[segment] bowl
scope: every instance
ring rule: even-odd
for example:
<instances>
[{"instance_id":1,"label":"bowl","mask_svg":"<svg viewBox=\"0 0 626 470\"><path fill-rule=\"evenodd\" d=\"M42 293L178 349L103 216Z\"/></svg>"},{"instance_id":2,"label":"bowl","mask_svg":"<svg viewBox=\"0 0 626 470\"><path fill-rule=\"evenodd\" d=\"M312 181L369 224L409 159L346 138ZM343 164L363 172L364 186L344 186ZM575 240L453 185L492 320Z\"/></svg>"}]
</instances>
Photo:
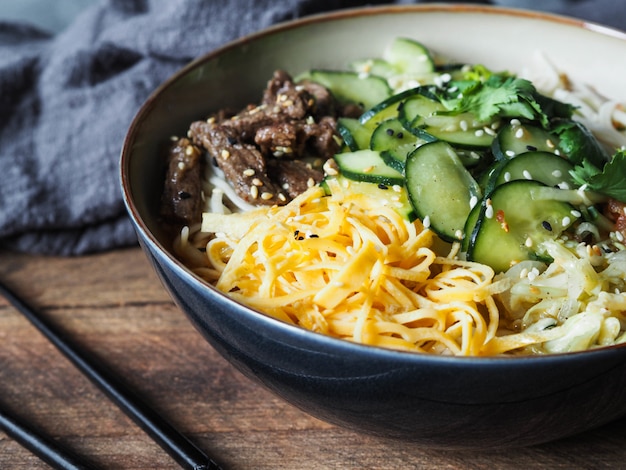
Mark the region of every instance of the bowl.
<instances>
[{"instance_id":1,"label":"bowl","mask_svg":"<svg viewBox=\"0 0 626 470\"><path fill-rule=\"evenodd\" d=\"M442 449L479 449L527 446L554 440L599 426L626 414L626 347L609 347L585 352L525 357L445 357L387 350L335 339L289 325L237 303L191 273L171 253L169 236L158 223L158 207L163 176L160 155L170 136L186 132L189 123L221 108L256 102L274 69L282 68L295 73L311 68L342 68L349 60L377 55L397 35L411 36L451 59L483 63L492 68L517 71L536 50L544 51L556 65L576 79L592 84L608 95L624 98L621 77L626 76L626 61L616 59L626 55L626 33L568 18L526 11L480 6L431 4L345 10L306 18L279 25L228 44L188 64L159 87L139 111L128 131L121 157L121 181L125 202L141 245L172 298L209 343L245 375L316 418L360 432ZM211 398L207 380L207 401Z\"/></svg>"}]
</instances>

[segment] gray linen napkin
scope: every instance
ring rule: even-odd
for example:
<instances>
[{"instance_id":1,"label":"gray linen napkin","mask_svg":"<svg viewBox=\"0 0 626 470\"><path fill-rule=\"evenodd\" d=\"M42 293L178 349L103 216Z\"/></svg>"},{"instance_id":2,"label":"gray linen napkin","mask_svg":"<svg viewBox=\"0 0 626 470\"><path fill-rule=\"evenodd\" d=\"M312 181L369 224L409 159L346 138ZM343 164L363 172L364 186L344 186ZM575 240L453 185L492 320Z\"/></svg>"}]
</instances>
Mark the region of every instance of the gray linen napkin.
<instances>
[{"instance_id":1,"label":"gray linen napkin","mask_svg":"<svg viewBox=\"0 0 626 470\"><path fill-rule=\"evenodd\" d=\"M376 3L416 3L410 0L364 1L352 0L100 0L81 14L69 27L57 35L48 34L28 25L0 20L0 246L27 252L66 255L81 254L134 244L136 239L124 208L118 181L118 159L125 133L138 108L157 85L190 60L228 41L278 22L322 11ZM566 6L581 8L583 4L608 5L605 18L614 25L622 0L553 0L557 12L568 13ZM600 21L598 9L593 9L594 20ZM516 0L501 1L510 4Z\"/></svg>"}]
</instances>

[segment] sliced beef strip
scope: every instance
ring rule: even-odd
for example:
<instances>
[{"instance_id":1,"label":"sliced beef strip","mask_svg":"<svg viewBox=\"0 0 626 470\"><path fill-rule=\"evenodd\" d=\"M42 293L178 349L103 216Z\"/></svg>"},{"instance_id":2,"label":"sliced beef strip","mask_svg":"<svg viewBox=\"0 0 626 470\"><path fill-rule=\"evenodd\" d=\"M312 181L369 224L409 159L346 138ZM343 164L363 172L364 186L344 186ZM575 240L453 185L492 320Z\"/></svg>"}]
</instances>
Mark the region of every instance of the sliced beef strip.
<instances>
[{"instance_id":1,"label":"sliced beef strip","mask_svg":"<svg viewBox=\"0 0 626 470\"><path fill-rule=\"evenodd\" d=\"M161 215L167 220L174 223L191 224L201 221L202 203L202 175L203 171L202 156L202 151L187 138L181 138L172 144L169 150L167 163L166 176L161 207Z\"/></svg>"},{"instance_id":2,"label":"sliced beef strip","mask_svg":"<svg viewBox=\"0 0 626 470\"><path fill-rule=\"evenodd\" d=\"M271 178L279 184L290 200L295 198L312 186L321 182L324 176L322 171L314 169L308 164L301 160L271 160L268 164L268 168Z\"/></svg>"},{"instance_id":3,"label":"sliced beef strip","mask_svg":"<svg viewBox=\"0 0 626 470\"><path fill-rule=\"evenodd\" d=\"M257 205L265 205L284 204L287 199L280 187L268 176L266 160L261 153L255 146L241 143L237 140L237 136L233 129L226 126L212 124L205 121L193 122L190 128L190 134L193 142L205 148L233 186L238 195L247 202Z\"/></svg>"},{"instance_id":4,"label":"sliced beef strip","mask_svg":"<svg viewBox=\"0 0 626 470\"><path fill-rule=\"evenodd\" d=\"M315 99L304 87L298 86L294 83L292 78L286 71L278 70L274 74L271 80L269 81L262 100L262 104L265 108L266 113L273 116L282 116L287 119L292 120L301 120L312 114L312 111L315 104Z\"/></svg>"},{"instance_id":5,"label":"sliced beef strip","mask_svg":"<svg viewBox=\"0 0 626 470\"><path fill-rule=\"evenodd\" d=\"M310 155L326 160L333 157L341 148L336 136L336 122L334 118L326 117L317 122L299 121L283 122L259 128L255 136L255 143L264 155L285 159L295 159Z\"/></svg>"}]
</instances>

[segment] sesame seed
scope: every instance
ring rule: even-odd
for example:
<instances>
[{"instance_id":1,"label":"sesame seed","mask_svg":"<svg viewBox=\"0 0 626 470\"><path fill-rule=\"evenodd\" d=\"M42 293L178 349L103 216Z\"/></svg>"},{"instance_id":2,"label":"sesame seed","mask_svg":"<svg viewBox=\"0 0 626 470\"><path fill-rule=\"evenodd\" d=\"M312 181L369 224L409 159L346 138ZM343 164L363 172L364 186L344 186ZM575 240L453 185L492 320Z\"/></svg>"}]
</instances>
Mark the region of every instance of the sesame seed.
<instances>
[{"instance_id":1,"label":"sesame seed","mask_svg":"<svg viewBox=\"0 0 626 470\"><path fill-rule=\"evenodd\" d=\"M615 234L616 239L620 242L623 242L624 240L624 236L620 231L616 231Z\"/></svg>"},{"instance_id":2,"label":"sesame seed","mask_svg":"<svg viewBox=\"0 0 626 470\"><path fill-rule=\"evenodd\" d=\"M275 196L271 193L267 192L263 192L261 195L261 198L264 200L269 200L273 198Z\"/></svg>"},{"instance_id":3,"label":"sesame seed","mask_svg":"<svg viewBox=\"0 0 626 470\"><path fill-rule=\"evenodd\" d=\"M228 150L224 149L223 149L220 154L223 159L228 159L230 156L230 152Z\"/></svg>"},{"instance_id":4,"label":"sesame seed","mask_svg":"<svg viewBox=\"0 0 626 470\"><path fill-rule=\"evenodd\" d=\"M562 172L559 170L555 170L551 173L554 177L558 178L562 176Z\"/></svg>"},{"instance_id":5,"label":"sesame seed","mask_svg":"<svg viewBox=\"0 0 626 470\"><path fill-rule=\"evenodd\" d=\"M430 220L429 216L425 216L422 222L425 229L428 229L430 226Z\"/></svg>"},{"instance_id":6,"label":"sesame seed","mask_svg":"<svg viewBox=\"0 0 626 470\"><path fill-rule=\"evenodd\" d=\"M469 205L471 209L475 207L478 201L478 200L477 196L473 196L470 198Z\"/></svg>"},{"instance_id":7,"label":"sesame seed","mask_svg":"<svg viewBox=\"0 0 626 470\"><path fill-rule=\"evenodd\" d=\"M363 173L370 173L376 168L374 167L376 166L373 165L363 168Z\"/></svg>"},{"instance_id":8,"label":"sesame seed","mask_svg":"<svg viewBox=\"0 0 626 470\"><path fill-rule=\"evenodd\" d=\"M250 190L250 195L252 198L253 199L257 199L259 192L258 187L255 186L251 186L249 192Z\"/></svg>"},{"instance_id":9,"label":"sesame seed","mask_svg":"<svg viewBox=\"0 0 626 470\"><path fill-rule=\"evenodd\" d=\"M511 179L511 173L507 171L507 172L504 173L504 178L505 182L509 182Z\"/></svg>"},{"instance_id":10,"label":"sesame seed","mask_svg":"<svg viewBox=\"0 0 626 470\"><path fill-rule=\"evenodd\" d=\"M496 134L496 133L491 127L485 126L483 129L485 133L491 136L495 136Z\"/></svg>"},{"instance_id":11,"label":"sesame seed","mask_svg":"<svg viewBox=\"0 0 626 470\"><path fill-rule=\"evenodd\" d=\"M505 155L508 157L514 157L516 155L514 151L510 150L506 150L508 151L505 151Z\"/></svg>"},{"instance_id":12,"label":"sesame seed","mask_svg":"<svg viewBox=\"0 0 626 470\"><path fill-rule=\"evenodd\" d=\"M529 236L525 241L525 246L529 248L531 248L533 246L533 242L531 238Z\"/></svg>"},{"instance_id":13,"label":"sesame seed","mask_svg":"<svg viewBox=\"0 0 626 470\"><path fill-rule=\"evenodd\" d=\"M248 176L254 176L255 172L256 171L252 168L249 168L243 171L243 175Z\"/></svg>"},{"instance_id":14,"label":"sesame seed","mask_svg":"<svg viewBox=\"0 0 626 470\"><path fill-rule=\"evenodd\" d=\"M519 276L521 280L522 279L526 278L528 276L529 272L527 268L523 268L520 272Z\"/></svg>"},{"instance_id":15,"label":"sesame seed","mask_svg":"<svg viewBox=\"0 0 626 470\"><path fill-rule=\"evenodd\" d=\"M474 134L476 137L480 137L484 135L484 133L485 133L483 129L477 129L474 133Z\"/></svg>"},{"instance_id":16,"label":"sesame seed","mask_svg":"<svg viewBox=\"0 0 626 470\"><path fill-rule=\"evenodd\" d=\"M179 136L173 135L171 137L170 135L170 140L174 142L180 139L177 137Z\"/></svg>"},{"instance_id":17,"label":"sesame seed","mask_svg":"<svg viewBox=\"0 0 626 470\"><path fill-rule=\"evenodd\" d=\"M185 147L185 154L188 156L190 156L194 154L194 148L190 145L189 145Z\"/></svg>"},{"instance_id":18,"label":"sesame seed","mask_svg":"<svg viewBox=\"0 0 626 470\"><path fill-rule=\"evenodd\" d=\"M455 237L460 240L463 239L464 234L462 230L461 231L460 229L455 231Z\"/></svg>"},{"instance_id":19,"label":"sesame seed","mask_svg":"<svg viewBox=\"0 0 626 470\"><path fill-rule=\"evenodd\" d=\"M510 124L513 126L516 126L521 125L521 121L518 119L515 118L510 120Z\"/></svg>"},{"instance_id":20,"label":"sesame seed","mask_svg":"<svg viewBox=\"0 0 626 470\"><path fill-rule=\"evenodd\" d=\"M571 212L570 212L573 217L578 218L582 216L582 213L580 211L576 210L571 210Z\"/></svg>"},{"instance_id":21,"label":"sesame seed","mask_svg":"<svg viewBox=\"0 0 626 470\"><path fill-rule=\"evenodd\" d=\"M282 193L278 193L278 199L284 202L287 200L286 196Z\"/></svg>"},{"instance_id":22,"label":"sesame seed","mask_svg":"<svg viewBox=\"0 0 626 470\"><path fill-rule=\"evenodd\" d=\"M315 184L315 180L313 178L309 178L307 181L307 187L310 188L314 186Z\"/></svg>"},{"instance_id":23,"label":"sesame seed","mask_svg":"<svg viewBox=\"0 0 626 470\"><path fill-rule=\"evenodd\" d=\"M524 178L528 180L532 180L533 179L532 176L528 170L524 170L523 173Z\"/></svg>"},{"instance_id":24,"label":"sesame seed","mask_svg":"<svg viewBox=\"0 0 626 470\"><path fill-rule=\"evenodd\" d=\"M402 191L402 187L401 186L396 184L397 185L393 185L392 188L394 192L400 192Z\"/></svg>"},{"instance_id":25,"label":"sesame seed","mask_svg":"<svg viewBox=\"0 0 626 470\"><path fill-rule=\"evenodd\" d=\"M459 124L460 127L462 131L467 131L469 126L466 120L461 120Z\"/></svg>"},{"instance_id":26,"label":"sesame seed","mask_svg":"<svg viewBox=\"0 0 626 470\"><path fill-rule=\"evenodd\" d=\"M185 163L183 162L178 162L177 166L179 170L183 171L186 167Z\"/></svg>"},{"instance_id":27,"label":"sesame seed","mask_svg":"<svg viewBox=\"0 0 626 470\"><path fill-rule=\"evenodd\" d=\"M524 137L525 132L523 128L520 128L516 130L515 135L516 138L520 139Z\"/></svg>"},{"instance_id":28,"label":"sesame seed","mask_svg":"<svg viewBox=\"0 0 626 470\"><path fill-rule=\"evenodd\" d=\"M263 186L263 182L258 178L254 178L252 181L252 184L255 186Z\"/></svg>"},{"instance_id":29,"label":"sesame seed","mask_svg":"<svg viewBox=\"0 0 626 470\"><path fill-rule=\"evenodd\" d=\"M485 216L489 219L492 219L494 215L494 211L493 206L489 205L486 208L485 212Z\"/></svg>"},{"instance_id":30,"label":"sesame seed","mask_svg":"<svg viewBox=\"0 0 626 470\"><path fill-rule=\"evenodd\" d=\"M547 139L545 143L546 143L546 146L550 148L554 148L555 146L555 145L551 139Z\"/></svg>"}]
</instances>

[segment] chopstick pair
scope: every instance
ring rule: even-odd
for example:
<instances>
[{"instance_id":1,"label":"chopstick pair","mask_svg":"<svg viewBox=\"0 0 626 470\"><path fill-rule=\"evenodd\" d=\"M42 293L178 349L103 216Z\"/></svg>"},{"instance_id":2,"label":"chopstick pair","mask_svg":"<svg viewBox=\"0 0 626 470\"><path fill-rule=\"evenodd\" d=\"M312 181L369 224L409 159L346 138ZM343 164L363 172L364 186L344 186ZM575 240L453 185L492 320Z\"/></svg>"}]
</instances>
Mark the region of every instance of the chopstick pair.
<instances>
[{"instance_id":1,"label":"chopstick pair","mask_svg":"<svg viewBox=\"0 0 626 470\"><path fill-rule=\"evenodd\" d=\"M88 354L65 338L49 323L4 284L0 281L0 294L4 297L19 311L63 354L112 401L123 411L184 469L193 470L221 470L221 467L144 402L101 363L89 358ZM81 463L75 455L54 445L53 441L36 432L32 428L15 417L0 410L0 428L22 445L54 468L65 470L92 469L89 464Z\"/></svg>"}]
</instances>

